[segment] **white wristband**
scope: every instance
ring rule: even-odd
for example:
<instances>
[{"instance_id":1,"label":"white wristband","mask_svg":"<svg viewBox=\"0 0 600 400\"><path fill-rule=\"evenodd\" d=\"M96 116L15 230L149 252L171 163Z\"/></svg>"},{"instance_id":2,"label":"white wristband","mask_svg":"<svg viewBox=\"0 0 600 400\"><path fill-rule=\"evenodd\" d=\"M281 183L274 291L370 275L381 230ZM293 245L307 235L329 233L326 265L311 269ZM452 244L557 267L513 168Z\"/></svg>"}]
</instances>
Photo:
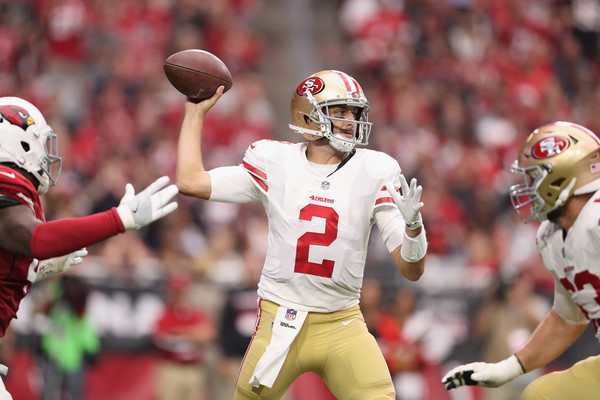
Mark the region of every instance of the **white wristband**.
<instances>
[{"instance_id":1,"label":"white wristband","mask_svg":"<svg viewBox=\"0 0 600 400\"><path fill-rule=\"evenodd\" d=\"M524 367L517 355L515 353L508 358L498 363L500 365L505 365L508 370L511 371L512 379L513 379L525 373L526 372Z\"/></svg>"},{"instance_id":2,"label":"white wristband","mask_svg":"<svg viewBox=\"0 0 600 400\"><path fill-rule=\"evenodd\" d=\"M508 358L492 365L494 369L490 369L486 374L485 372L475 373L470 377L473 379L479 381L478 385L485 387L498 387L516 378L525 373L524 368L517 356L514 354Z\"/></svg>"},{"instance_id":3,"label":"white wristband","mask_svg":"<svg viewBox=\"0 0 600 400\"><path fill-rule=\"evenodd\" d=\"M426 237L425 230L423 227L420 234L413 238L410 237L404 232L401 249L401 256L406 262L413 263L420 261L425 255L427 251L427 242Z\"/></svg>"},{"instance_id":4,"label":"white wristband","mask_svg":"<svg viewBox=\"0 0 600 400\"><path fill-rule=\"evenodd\" d=\"M126 204L120 204L116 209L117 212L122 221L123 225L126 230L130 230L135 228L135 220L133 216L133 214L130 207Z\"/></svg>"},{"instance_id":5,"label":"white wristband","mask_svg":"<svg viewBox=\"0 0 600 400\"><path fill-rule=\"evenodd\" d=\"M410 230L414 230L422 226L423 224L422 216L421 213L419 213L417 218L414 222L410 223L406 222L406 227Z\"/></svg>"}]
</instances>

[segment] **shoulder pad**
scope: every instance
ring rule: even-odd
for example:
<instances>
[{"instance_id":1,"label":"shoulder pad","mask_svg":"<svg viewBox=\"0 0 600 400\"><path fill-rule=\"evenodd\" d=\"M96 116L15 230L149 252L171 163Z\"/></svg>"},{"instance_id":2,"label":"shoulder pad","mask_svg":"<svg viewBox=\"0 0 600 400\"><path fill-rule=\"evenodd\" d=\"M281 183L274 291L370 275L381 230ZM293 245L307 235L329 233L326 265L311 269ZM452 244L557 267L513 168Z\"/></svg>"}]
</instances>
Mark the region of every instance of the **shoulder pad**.
<instances>
[{"instance_id":1,"label":"shoulder pad","mask_svg":"<svg viewBox=\"0 0 600 400\"><path fill-rule=\"evenodd\" d=\"M536 244L539 250L546 246L552 235L561 227L547 220L541 223L537 231L536 236Z\"/></svg>"},{"instance_id":2,"label":"shoulder pad","mask_svg":"<svg viewBox=\"0 0 600 400\"><path fill-rule=\"evenodd\" d=\"M358 149L362 153L366 159L366 165L367 173L372 177L376 179L388 179L392 178L394 179L401 173L401 169L397 161L397 160L385 153L367 149Z\"/></svg>"}]
</instances>

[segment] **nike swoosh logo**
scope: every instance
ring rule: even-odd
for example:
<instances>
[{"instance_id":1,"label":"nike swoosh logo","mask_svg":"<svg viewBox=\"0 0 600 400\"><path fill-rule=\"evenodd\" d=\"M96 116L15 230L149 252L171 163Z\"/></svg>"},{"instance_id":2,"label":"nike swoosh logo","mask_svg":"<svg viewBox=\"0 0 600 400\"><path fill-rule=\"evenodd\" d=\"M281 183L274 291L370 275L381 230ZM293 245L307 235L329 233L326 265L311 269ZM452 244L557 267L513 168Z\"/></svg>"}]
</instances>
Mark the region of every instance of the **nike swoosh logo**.
<instances>
[{"instance_id":1,"label":"nike swoosh logo","mask_svg":"<svg viewBox=\"0 0 600 400\"><path fill-rule=\"evenodd\" d=\"M4 175L13 179L16 178L15 174L13 173L9 173L2 171L0 171L0 174Z\"/></svg>"},{"instance_id":2,"label":"nike swoosh logo","mask_svg":"<svg viewBox=\"0 0 600 400\"><path fill-rule=\"evenodd\" d=\"M250 145L250 148L253 149L256 147L256 143L255 145L254 143Z\"/></svg>"},{"instance_id":3,"label":"nike swoosh logo","mask_svg":"<svg viewBox=\"0 0 600 400\"><path fill-rule=\"evenodd\" d=\"M133 214L134 212L134 214L138 211L139 205L139 201L136 201L135 206L136 207L131 207L132 211Z\"/></svg>"},{"instance_id":4,"label":"nike swoosh logo","mask_svg":"<svg viewBox=\"0 0 600 400\"><path fill-rule=\"evenodd\" d=\"M347 321L342 321L342 324L345 326L349 325L352 322L358 318L354 318L352 319L351 319Z\"/></svg>"}]
</instances>

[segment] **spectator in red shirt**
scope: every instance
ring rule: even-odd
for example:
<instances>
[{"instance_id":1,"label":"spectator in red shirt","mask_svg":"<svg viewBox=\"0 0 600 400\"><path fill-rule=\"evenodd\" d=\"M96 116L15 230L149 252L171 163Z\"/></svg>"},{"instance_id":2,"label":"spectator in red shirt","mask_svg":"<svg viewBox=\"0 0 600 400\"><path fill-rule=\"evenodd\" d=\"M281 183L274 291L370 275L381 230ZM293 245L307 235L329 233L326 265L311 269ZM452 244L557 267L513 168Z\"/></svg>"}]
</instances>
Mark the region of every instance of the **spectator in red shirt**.
<instances>
[{"instance_id":1,"label":"spectator in red shirt","mask_svg":"<svg viewBox=\"0 0 600 400\"><path fill-rule=\"evenodd\" d=\"M216 325L210 315L190 302L188 296L193 286L193 280L190 274L184 271L174 271L168 276L166 284L166 306L155 327L153 338L161 356L161 360L157 367L157 400L199 400L207 398L206 388L207 384L207 371L202 364L204 360L204 346L216 338L217 332Z\"/></svg>"}]
</instances>

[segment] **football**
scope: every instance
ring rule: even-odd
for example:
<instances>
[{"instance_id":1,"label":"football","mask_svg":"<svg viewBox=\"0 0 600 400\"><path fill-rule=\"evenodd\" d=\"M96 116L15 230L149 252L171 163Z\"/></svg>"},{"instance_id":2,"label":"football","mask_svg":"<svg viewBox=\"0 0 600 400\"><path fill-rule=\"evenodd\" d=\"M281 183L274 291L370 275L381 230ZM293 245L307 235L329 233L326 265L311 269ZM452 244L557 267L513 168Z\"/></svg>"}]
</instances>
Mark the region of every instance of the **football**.
<instances>
[{"instance_id":1,"label":"football","mask_svg":"<svg viewBox=\"0 0 600 400\"><path fill-rule=\"evenodd\" d=\"M231 74L226 65L217 57L211 53L203 50L195 49L188 49L173 54L166 59L164 63L164 71L170 83L180 92L189 98L196 100L202 100L212 97L218 87L223 85L225 93L232 87L233 83Z\"/></svg>"}]
</instances>

